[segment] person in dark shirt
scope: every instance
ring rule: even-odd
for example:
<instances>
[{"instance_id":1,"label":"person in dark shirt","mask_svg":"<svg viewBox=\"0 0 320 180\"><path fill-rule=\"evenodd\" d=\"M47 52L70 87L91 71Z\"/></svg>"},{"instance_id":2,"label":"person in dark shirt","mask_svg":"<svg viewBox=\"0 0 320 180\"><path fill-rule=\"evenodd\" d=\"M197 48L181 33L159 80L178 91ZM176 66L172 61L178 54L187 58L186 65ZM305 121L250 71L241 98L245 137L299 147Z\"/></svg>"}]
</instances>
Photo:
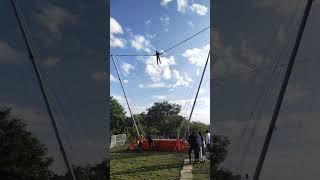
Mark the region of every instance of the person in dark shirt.
<instances>
[{"instance_id":1,"label":"person in dark shirt","mask_svg":"<svg viewBox=\"0 0 320 180\"><path fill-rule=\"evenodd\" d=\"M149 132L147 136L147 138L149 146L149 150L150 152L153 146L153 142L150 132Z\"/></svg>"},{"instance_id":2,"label":"person in dark shirt","mask_svg":"<svg viewBox=\"0 0 320 180\"><path fill-rule=\"evenodd\" d=\"M157 61L157 65L161 64L160 58L160 54L157 50L155 54Z\"/></svg>"},{"instance_id":3,"label":"person in dark shirt","mask_svg":"<svg viewBox=\"0 0 320 180\"><path fill-rule=\"evenodd\" d=\"M189 156L189 160L191 164L191 152L194 151L195 157L196 159L197 153L197 147L196 136L194 131L192 131L192 133L189 137L188 142L190 147L189 148L189 152L188 150Z\"/></svg>"}]
</instances>

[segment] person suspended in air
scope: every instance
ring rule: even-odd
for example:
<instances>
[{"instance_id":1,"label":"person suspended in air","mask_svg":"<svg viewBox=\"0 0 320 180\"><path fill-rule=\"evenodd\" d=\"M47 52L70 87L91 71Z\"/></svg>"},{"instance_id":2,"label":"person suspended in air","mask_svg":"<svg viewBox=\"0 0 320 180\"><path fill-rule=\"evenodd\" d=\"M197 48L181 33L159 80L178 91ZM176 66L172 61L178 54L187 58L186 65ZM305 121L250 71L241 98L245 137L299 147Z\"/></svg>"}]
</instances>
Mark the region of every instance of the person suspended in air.
<instances>
[{"instance_id":1,"label":"person suspended in air","mask_svg":"<svg viewBox=\"0 0 320 180\"><path fill-rule=\"evenodd\" d=\"M161 64L160 58L160 54L157 50L155 54L157 61L157 65Z\"/></svg>"}]
</instances>

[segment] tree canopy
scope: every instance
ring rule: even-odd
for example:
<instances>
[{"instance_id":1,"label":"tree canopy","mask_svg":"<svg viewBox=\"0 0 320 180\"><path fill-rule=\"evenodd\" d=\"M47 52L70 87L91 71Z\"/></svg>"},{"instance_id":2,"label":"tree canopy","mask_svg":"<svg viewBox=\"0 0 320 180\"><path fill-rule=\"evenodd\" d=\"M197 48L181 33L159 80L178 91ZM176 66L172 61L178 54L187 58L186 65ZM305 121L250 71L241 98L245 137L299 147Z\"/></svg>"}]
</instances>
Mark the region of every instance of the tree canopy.
<instances>
[{"instance_id":1,"label":"tree canopy","mask_svg":"<svg viewBox=\"0 0 320 180\"><path fill-rule=\"evenodd\" d=\"M52 159L47 156L47 147L43 144L29 132L26 129L26 125L18 118L11 116L11 109L6 107L0 109L0 175L0 179L5 179L12 180L21 179L22 176L25 179L41 180L46 179L50 176L51 172L50 173L49 167L52 163Z\"/></svg>"},{"instance_id":2,"label":"tree canopy","mask_svg":"<svg viewBox=\"0 0 320 180\"><path fill-rule=\"evenodd\" d=\"M110 100L110 126L111 134L117 134L126 133L128 127L128 123L126 120L126 113L123 106L114 98L111 95Z\"/></svg>"},{"instance_id":3,"label":"tree canopy","mask_svg":"<svg viewBox=\"0 0 320 180\"><path fill-rule=\"evenodd\" d=\"M159 136L172 138L176 138L180 130L180 137L182 136L187 126L187 122L186 118L180 115L181 109L181 105L173 103L169 103L167 100L162 102L155 102L151 107L147 108L145 112L133 115L136 122L138 126L139 131L146 134L150 132L152 136L157 137ZM131 117L126 117L125 113L124 108L117 100L110 96L111 100L111 112L110 116L111 120L111 130L112 134L126 133L129 138L136 137L137 134ZM200 131L204 134L209 126L203 123L199 122L191 122L189 125L191 129L197 132Z\"/></svg>"}]
</instances>

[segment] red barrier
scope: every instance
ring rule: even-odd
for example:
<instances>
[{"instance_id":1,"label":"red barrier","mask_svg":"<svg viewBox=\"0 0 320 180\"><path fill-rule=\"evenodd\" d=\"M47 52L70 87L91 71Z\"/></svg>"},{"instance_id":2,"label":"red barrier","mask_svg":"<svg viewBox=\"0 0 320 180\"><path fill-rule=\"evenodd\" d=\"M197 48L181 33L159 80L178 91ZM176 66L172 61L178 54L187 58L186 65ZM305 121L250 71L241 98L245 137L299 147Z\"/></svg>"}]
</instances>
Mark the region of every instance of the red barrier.
<instances>
[{"instance_id":1,"label":"red barrier","mask_svg":"<svg viewBox=\"0 0 320 180\"><path fill-rule=\"evenodd\" d=\"M152 150L156 151L169 152L179 152L187 150L188 146L188 145L184 140L180 139L153 139ZM149 149L149 144L147 139L143 139L141 140L142 150L148 151ZM130 149L133 149L131 150L137 149L139 141L131 145Z\"/></svg>"}]
</instances>

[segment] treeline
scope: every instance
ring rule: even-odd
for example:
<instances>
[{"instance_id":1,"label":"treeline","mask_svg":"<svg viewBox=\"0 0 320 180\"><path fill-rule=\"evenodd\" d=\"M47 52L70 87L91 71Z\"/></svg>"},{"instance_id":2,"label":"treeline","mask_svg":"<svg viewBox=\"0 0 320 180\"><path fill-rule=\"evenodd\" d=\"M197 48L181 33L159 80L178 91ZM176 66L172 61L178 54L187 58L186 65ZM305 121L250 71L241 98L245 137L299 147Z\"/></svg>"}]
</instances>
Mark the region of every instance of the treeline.
<instances>
[{"instance_id":1,"label":"treeline","mask_svg":"<svg viewBox=\"0 0 320 180\"><path fill-rule=\"evenodd\" d=\"M20 179L41 180L69 180L71 179L69 174L62 175L54 173L50 168L54 160L54 159L48 156L48 149L46 145L40 142L32 133L27 130L27 125L21 121L23 120L11 115L11 108L5 107L0 107L0 180L16 180ZM94 165L88 165L84 167L77 166L73 166L74 172L76 177L81 180L92 179L107 179L108 175L108 160L102 160L102 162Z\"/></svg>"},{"instance_id":2,"label":"treeline","mask_svg":"<svg viewBox=\"0 0 320 180\"><path fill-rule=\"evenodd\" d=\"M180 138L182 137L187 127L188 122L186 118L180 115L181 109L181 105L173 103L169 103L168 101L154 103L151 107L147 108L146 111L139 114L134 114L133 116L138 126L140 132L146 133L150 132L152 136L156 137L171 138L177 138L179 133ZM111 107L110 112L110 125L112 134L119 134L126 133L129 139L136 137L137 133L135 128L131 117L127 117L124 107L114 98L110 96L110 103ZM197 132L200 131L204 134L209 127L210 126L200 122L190 122L190 129Z\"/></svg>"}]
</instances>

